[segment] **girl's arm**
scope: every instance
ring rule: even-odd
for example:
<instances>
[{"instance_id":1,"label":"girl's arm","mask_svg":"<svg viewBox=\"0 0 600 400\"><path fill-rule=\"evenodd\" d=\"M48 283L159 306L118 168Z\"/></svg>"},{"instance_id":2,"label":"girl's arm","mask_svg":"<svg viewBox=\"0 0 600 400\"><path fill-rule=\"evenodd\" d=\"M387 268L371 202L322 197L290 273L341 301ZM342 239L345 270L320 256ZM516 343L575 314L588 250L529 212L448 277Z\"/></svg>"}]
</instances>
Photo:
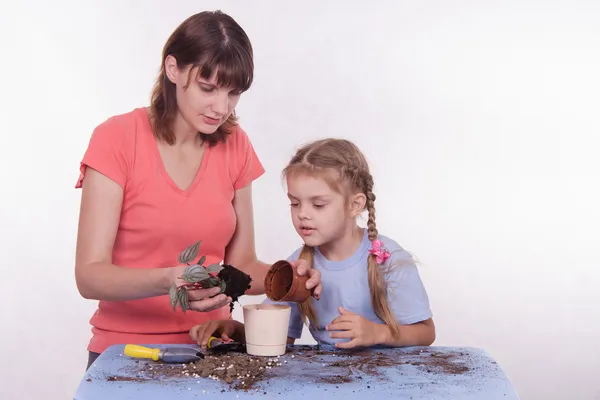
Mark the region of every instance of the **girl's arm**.
<instances>
[{"instance_id":1,"label":"girl's arm","mask_svg":"<svg viewBox=\"0 0 600 400\"><path fill-rule=\"evenodd\" d=\"M378 344L394 347L411 346L430 346L435 340L435 326L432 318L415 324L401 325L399 338L393 338L390 330L388 326L378 324L379 336Z\"/></svg>"},{"instance_id":2,"label":"girl's arm","mask_svg":"<svg viewBox=\"0 0 600 400\"><path fill-rule=\"evenodd\" d=\"M351 348L359 346L363 346L367 347L377 345L383 345L392 347L415 346L427 346L432 344L435 339L435 327L432 318L426 320L418 323L403 325L400 326L399 338L393 338L390 328L385 324L376 323L371 321L356 313L351 312L339 306L340 316L334 319L326 328L332 338L340 338L349 339L349 341L336 343L336 347L343 348Z\"/></svg>"},{"instance_id":3,"label":"girl's arm","mask_svg":"<svg viewBox=\"0 0 600 400\"><path fill-rule=\"evenodd\" d=\"M397 245L390 243L392 247L390 263L393 267L388 276L388 302L394 315L400 324L398 337L393 339L390 328L386 325L379 325L379 331L378 344L397 347L401 346L430 345L435 341L435 328L429 303L429 299L413 258L408 252L396 247Z\"/></svg>"},{"instance_id":4,"label":"girl's arm","mask_svg":"<svg viewBox=\"0 0 600 400\"><path fill-rule=\"evenodd\" d=\"M123 198L123 190L119 184L88 166L82 185L82 193L76 251L75 272L76 284L81 295L87 299L114 301L125 301L167 294L170 286L182 273L185 266L166 268L136 269L112 265L112 252L119 222ZM193 302L193 310L205 311L228 304L224 296ZM205 297L218 293L218 287L203 291L198 291L194 295Z\"/></svg>"},{"instance_id":5,"label":"girl's arm","mask_svg":"<svg viewBox=\"0 0 600 400\"><path fill-rule=\"evenodd\" d=\"M271 265L258 260L255 248L255 238L254 221L252 197L252 185L250 184L240 189L236 190L233 201L233 205L237 219L237 223L235 232L225 251L224 262L237 268L250 275L252 279L251 288L245 293L249 295L259 295L265 293L264 286L264 279ZM307 288L310 289L314 288L314 296L318 297L322 289L320 281L320 273L315 269L310 268L305 260L299 260L291 262L298 266L298 273L301 275L308 274Z\"/></svg>"}]
</instances>

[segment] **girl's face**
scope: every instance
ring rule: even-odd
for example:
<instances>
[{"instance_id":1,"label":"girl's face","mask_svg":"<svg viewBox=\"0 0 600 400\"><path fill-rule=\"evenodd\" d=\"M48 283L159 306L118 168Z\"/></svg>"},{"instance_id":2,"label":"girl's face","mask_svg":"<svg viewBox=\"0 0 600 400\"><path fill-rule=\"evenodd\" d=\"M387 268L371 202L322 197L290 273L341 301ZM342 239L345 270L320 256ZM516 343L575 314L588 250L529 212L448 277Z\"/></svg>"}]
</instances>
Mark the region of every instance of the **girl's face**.
<instances>
[{"instance_id":1,"label":"girl's face","mask_svg":"<svg viewBox=\"0 0 600 400\"><path fill-rule=\"evenodd\" d=\"M225 122L233 112L242 93L234 88L220 87L216 84L216 72L207 80L197 76L196 69L192 70L192 65L182 69L178 68L174 58L166 60L166 72L168 77L176 86L176 96L180 114L182 118L192 131L207 134L213 134Z\"/></svg>"},{"instance_id":2,"label":"girl's face","mask_svg":"<svg viewBox=\"0 0 600 400\"><path fill-rule=\"evenodd\" d=\"M329 243L342 237L355 222L354 216L348 210L346 199L343 195L335 191L322 179L301 174L287 179L288 194L291 204L291 214L293 223L297 232L308 246L314 247Z\"/></svg>"}]
</instances>

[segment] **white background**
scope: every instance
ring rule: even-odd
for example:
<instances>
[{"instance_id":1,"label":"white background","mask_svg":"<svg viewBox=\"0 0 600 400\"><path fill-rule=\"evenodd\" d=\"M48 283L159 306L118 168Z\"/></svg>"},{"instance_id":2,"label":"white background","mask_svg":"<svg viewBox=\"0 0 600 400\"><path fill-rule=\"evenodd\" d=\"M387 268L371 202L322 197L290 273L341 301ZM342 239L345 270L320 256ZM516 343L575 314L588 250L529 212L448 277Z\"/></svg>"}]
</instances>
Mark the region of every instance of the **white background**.
<instances>
[{"instance_id":1,"label":"white background","mask_svg":"<svg viewBox=\"0 0 600 400\"><path fill-rule=\"evenodd\" d=\"M279 178L281 169L297 145L320 136L343 136L358 142L371 162L376 181L378 228L418 256L437 324L437 345L483 347L501 364L523 399L600 399L600 323L599 300L600 162L596 154L600 148L600 6L594 1L285 1L139 1L9 1L0 6L1 93L0 100L1 248L3 259L1 280L2 312L0 399L71 399L85 369L90 328L88 322L96 303L80 298L72 276L80 191L74 189L79 164L93 128L108 117L147 104L166 38L183 19L203 9L222 9L238 20L253 41L256 58L256 81L250 92L243 96L237 111L268 171L255 185L257 252L267 262L286 257L300 244L288 218L288 203ZM244 302L261 302L260 296Z\"/></svg>"}]
</instances>

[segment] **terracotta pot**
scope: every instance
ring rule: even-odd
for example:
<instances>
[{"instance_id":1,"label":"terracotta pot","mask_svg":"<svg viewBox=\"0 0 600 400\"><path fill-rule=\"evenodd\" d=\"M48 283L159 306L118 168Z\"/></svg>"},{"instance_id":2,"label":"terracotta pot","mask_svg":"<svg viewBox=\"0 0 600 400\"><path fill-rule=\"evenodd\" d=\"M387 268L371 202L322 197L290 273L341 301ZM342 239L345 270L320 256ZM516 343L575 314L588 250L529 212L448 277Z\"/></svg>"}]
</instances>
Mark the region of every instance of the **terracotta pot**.
<instances>
[{"instance_id":1,"label":"terracotta pot","mask_svg":"<svg viewBox=\"0 0 600 400\"><path fill-rule=\"evenodd\" d=\"M308 299L311 295L311 291L306 288L306 283L309 276L299 276L294 266L285 260L281 260L272 265L265 278L264 284L266 296L272 301L291 302L296 302L301 303Z\"/></svg>"},{"instance_id":2,"label":"terracotta pot","mask_svg":"<svg viewBox=\"0 0 600 400\"><path fill-rule=\"evenodd\" d=\"M246 346L246 352L251 355L258 356L276 356L285 354L287 342L288 329L291 312L291 307L286 305L264 304L243 305L243 312Z\"/></svg>"}]
</instances>

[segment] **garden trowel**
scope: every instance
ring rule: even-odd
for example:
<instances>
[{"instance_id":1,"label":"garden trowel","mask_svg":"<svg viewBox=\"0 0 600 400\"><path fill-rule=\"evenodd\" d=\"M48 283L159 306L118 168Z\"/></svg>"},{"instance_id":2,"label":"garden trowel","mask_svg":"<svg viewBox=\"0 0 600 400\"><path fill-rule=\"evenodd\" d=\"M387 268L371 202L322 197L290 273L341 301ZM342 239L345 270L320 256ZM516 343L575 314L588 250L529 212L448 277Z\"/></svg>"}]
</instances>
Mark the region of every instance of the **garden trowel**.
<instances>
[{"instance_id":1,"label":"garden trowel","mask_svg":"<svg viewBox=\"0 0 600 400\"><path fill-rule=\"evenodd\" d=\"M162 361L166 363L185 363L198 361L204 358L204 354L199 350L194 348L181 346L182 347L169 347L164 349L152 348L131 344L127 344L124 350L124 354L128 357L150 359L156 361Z\"/></svg>"},{"instance_id":2,"label":"garden trowel","mask_svg":"<svg viewBox=\"0 0 600 400\"><path fill-rule=\"evenodd\" d=\"M233 341L234 340L224 341L223 339L211 336L207 343L207 348L215 352L245 352L246 350L245 345L241 343Z\"/></svg>"}]
</instances>

